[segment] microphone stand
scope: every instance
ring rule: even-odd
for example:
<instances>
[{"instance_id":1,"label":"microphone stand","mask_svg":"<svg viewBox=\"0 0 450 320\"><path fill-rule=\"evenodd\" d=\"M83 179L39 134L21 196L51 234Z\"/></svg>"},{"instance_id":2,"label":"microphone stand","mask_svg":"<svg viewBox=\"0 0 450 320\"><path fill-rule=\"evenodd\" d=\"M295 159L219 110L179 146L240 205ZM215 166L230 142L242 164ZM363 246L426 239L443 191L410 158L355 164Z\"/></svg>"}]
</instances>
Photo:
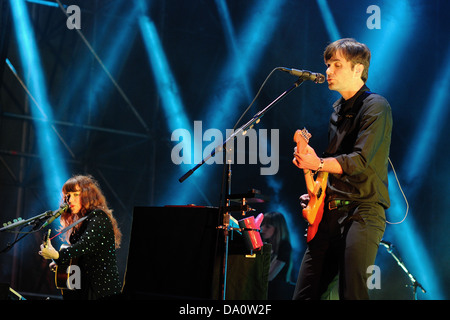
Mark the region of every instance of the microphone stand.
<instances>
[{"instance_id":1,"label":"microphone stand","mask_svg":"<svg viewBox=\"0 0 450 320\"><path fill-rule=\"evenodd\" d=\"M36 232L41 230L42 226L47 219L51 218L54 212L50 210L43 213L26 220L19 220L12 223L6 224L4 227L0 228L0 232L7 232L24 233L20 238L16 238L12 244L8 244L6 248L0 251L2 253L9 251L14 245L26 236L31 233ZM29 232L13 231L9 230L19 227L23 228L32 225L33 227Z\"/></svg>"},{"instance_id":2,"label":"microphone stand","mask_svg":"<svg viewBox=\"0 0 450 320\"><path fill-rule=\"evenodd\" d=\"M420 287L423 293L426 293L426 290L424 288L415 278L408 270L403 262L400 257L396 255L393 251L394 245L388 242L381 240L381 244L386 247L388 253L394 258L397 263L408 276L412 284L411 286L413 289L413 294L414 300L417 300L417 287Z\"/></svg>"},{"instance_id":3,"label":"microphone stand","mask_svg":"<svg viewBox=\"0 0 450 320\"><path fill-rule=\"evenodd\" d=\"M0 232L7 231L14 228L24 225L34 225L36 229L36 227L38 222L40 222L46 219L47 218L52 216L53 212L53 211L50 210L43 213L29 219L25 220L23 220L19 218L19 220L12 223L4 224L4 227L0 228Z\"/></svg>"},{"instance_id":4,"label":"microphone stand","mask_svg":"<svg viewBox=\"0 0 450 320\"><path fill-rule=\"evenodd\" d=\"M224 233L224 255L223 255L220 281L221 295L222 299L226 301L226 289L229 240L230 232L234 228L230 228L229 219L230 221L230 216L229 212L232 211L229 199L229 195L231 194L231 162L227 163L228 171L226 183L226 188L227 196L222 198L225 203L224 205L221 204L219 208L219 216L222 217L222 225L217 228L222 229ZM214 156L217 152L226 150L226 144L235 138L240 133L245 134L246 130L251 129L255 124L259 123L261 118L278 102L291 92L293 90L301 85L305 79L299 77L295 83L289 88L272 101L272 102L263 109L254 115L250 120L229 136L223 144L218 146L208 155L202 159L203 160L193 168L185 173L179 180L180 184L184 181L198 169L209 159ZM222 178L225 179L225 173ZM222 186L224 185L224 181L222 181ZM243 208L239 211L244 211Z\"/></svg>"},{"instance_id":5,"label":"microphone stand","mask_svg":"<svg viewBox=\"0 0 450 320\"><path fill-rule=\"evenodd\" d=\"M294 89L301 85L304 80L305 79L299 78L289 89L285 91L274 100L267 106L262 110L255 114L250 120L227 138L223 144L218 146L207 156L199 163L193 168L188 171L179 179L180 184L187 179L191 175L209 159L215 155L217 151L222 151L223 149L229 141L234 139L238 134L252 128L255 123L259 123L260 120L265 114L268 111L278 102L288 94Z\"/></svg>"}]
</instances>

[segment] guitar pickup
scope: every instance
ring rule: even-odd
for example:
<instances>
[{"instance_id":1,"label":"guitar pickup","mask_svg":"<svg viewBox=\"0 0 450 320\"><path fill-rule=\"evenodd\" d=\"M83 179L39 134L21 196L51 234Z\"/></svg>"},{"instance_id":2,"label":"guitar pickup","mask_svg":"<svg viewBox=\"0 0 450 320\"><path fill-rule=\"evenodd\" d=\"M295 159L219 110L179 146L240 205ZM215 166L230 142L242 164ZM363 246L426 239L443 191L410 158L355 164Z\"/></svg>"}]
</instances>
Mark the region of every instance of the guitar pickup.
<instances>
[{"instance_id":1,"label":"guitar pickup","mask_svg":"<svg viewBox=\"0 0 450 320\"><path fill-rule=\"evenodd\" d=\"M319 189L317 193L317 198L320 198L322 194L323 190L322 187L319 187Z\"/></svg>"}]
</instances>

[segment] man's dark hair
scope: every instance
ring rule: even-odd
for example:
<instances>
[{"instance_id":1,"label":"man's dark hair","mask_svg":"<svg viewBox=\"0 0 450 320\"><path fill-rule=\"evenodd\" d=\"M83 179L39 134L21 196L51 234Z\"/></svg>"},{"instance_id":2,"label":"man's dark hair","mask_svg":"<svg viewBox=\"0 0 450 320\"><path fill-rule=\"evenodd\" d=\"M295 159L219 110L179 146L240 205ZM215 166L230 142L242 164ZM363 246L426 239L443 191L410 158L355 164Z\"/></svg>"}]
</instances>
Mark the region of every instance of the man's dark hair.
<instances>
[{"instance_id":1,"label":"man's dark hair","mask_svg":"<svg viewBox=\"0 0 450 320\"><path fill-rule=\"evenodd\" d=\"M324 60L327 61L339 50L345 58L352 63L352 68L357 64L362 64L364 67L361 78L365 84L368 78L369 65L370 66L371 53L369 49L365 44L357 42L355 39L348 38L344 38L336 41L332 43L327 46L324 52Z\"/></svg>"}]
</instances>

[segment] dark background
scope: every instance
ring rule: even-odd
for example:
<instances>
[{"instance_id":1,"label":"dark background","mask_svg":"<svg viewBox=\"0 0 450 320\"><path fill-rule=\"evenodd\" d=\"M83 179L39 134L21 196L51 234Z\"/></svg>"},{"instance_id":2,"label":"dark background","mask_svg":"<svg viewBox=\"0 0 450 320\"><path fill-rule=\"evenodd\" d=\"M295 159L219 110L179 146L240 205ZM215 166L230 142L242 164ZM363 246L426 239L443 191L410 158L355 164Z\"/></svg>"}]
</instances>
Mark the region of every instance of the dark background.
<instances>
[{"instance_id":1,"label":"dark background","mask_svg":"<svg viewBox=\"0 0 450 320\"><path fill-rule=\"evenodd\" d=\"M204 165L182 184L177 180L196 163L175 165L171 158L172 149L179 142L170 140L175 129L189 129L194 144L193 121L201 121L203 134L207 129L219 129L225 137L225 129L231 129L252 100L264 80L273 69L282 66L325 73L322 53L327 44L339 37L352 37L367 44L373 52L368 84L371 90L385 96L391 104L394 122L390 157L409 205L408 215L402 224L388 224L384 239L392 243L408 269L427 290L427 294L419 293L418 299L446 299L450 298L448 217L449 200L448 135L450 59L449 27L447 21L450 5L446 0L368 1L257 0L134 1L82 0L61 1L62 5L78 5L81 10L81 30L68 29L66 12L51 1L44 3L22 2L26 13L20 16L3 0L1 4L0 177L0 223L21 217L27 219L59 206L61 185L74 173L92 174L100 183L124 235L124 243L118 252L121 275L125 272L134 206L195 205L218 206L221 198L222 164ZM274 175L260 175L261 163L232 165L232 193L256 189L270 197L270 202L253 206L256 212L280 211L287 217L294 249L294 280L305 245L303 231L306 226L300 214L298 196L305 192L303 176L291 163L294 130L305 127L313 134L310 143L318 153L326 147L327 121L338 95L325 85L306 81L265 115L255 129L268 131L270 144L278 144L279 171ZM37 254L43 232L29 235L0 257L0 282L9 283L16 291L42 296L57 295L47 264ZM409 279L384 247L380 247L377 263L381 271L381 289L371 291L375 299L413 299ZM296 78L286 73L275 72L246 116L244 122L293 84ZM387 214L389 222L400 222L406 213L406 203L391 169L390 191L392 205ZM380 8L381 29L369 29L372 11L366 12L370 4ZM3 232L0 236L1 250L14 240L14 234ZM18 23L28 16L31 26L18 35ZM180 236L182 241L189 241L189 230ZM165 227L152 225L149 217L148 230ZM29 42L35 44L36 52L24 45ZM40 59L28 61L23 53ZM32 84L41 69L42 77ZM201 150L213 142L204 141Z\"/></svg>"}]
</instances>

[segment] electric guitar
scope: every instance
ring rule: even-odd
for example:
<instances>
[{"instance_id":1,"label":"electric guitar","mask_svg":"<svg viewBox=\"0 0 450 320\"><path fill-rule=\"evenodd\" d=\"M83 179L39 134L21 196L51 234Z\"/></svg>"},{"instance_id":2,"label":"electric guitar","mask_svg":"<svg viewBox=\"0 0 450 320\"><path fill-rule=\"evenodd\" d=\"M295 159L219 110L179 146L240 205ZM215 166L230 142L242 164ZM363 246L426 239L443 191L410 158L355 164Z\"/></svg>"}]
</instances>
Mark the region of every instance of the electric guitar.
<instances>
[{"instance_id":1,"label":"electric guitar","mask_svg":"<svg viewBox=\"0 0 450 320\"><path fill-rule=\"evenodd\" d=\"M303 217L308 223L307 238L307 242L311 241L317 232L318 227L323 215L324 205L326 186L327 186L328 172L318 172L314 180L314 175L310 170L304 169L305 182L308 194L310 199L306 208L302 210ZM302 130L297 130L294 135L294 141L297 146L297 152L305 155L307 146L312 135L305 129Z\"/></svg>"}]
</instances>

